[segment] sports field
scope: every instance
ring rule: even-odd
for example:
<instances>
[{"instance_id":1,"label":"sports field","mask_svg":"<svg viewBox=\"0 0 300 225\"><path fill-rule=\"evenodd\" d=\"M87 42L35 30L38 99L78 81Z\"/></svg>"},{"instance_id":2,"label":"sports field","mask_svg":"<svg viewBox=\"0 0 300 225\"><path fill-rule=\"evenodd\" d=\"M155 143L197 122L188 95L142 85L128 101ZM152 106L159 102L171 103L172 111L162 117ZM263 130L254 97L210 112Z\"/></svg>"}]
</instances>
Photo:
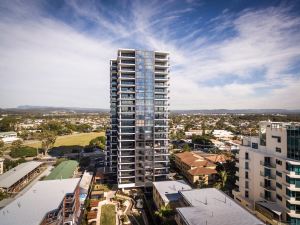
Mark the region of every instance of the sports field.
<instances>
[{"instance_id":1,"label":"sports field","mask_svg":"<svg viewBox=\"0 0 300 225\"><path fill-rule=\"evenodd\" d=\"M56 166L48 176L43 179L46 180L50 180L61 179L65 179L73 177L74 172L76 169L78 165L78 162L73 160L62 161L57 167Z\"/></svg>"},{"instance_id":2,"label":"sports field","mask_svg":"<svg viewBox=\"0 0 300 225\"><path fill-rule=\"evenodd\" d=\"M83 133L68 135L62 136L58 136L54 145L54 147L65 146L74 146L72 145L84 146L88 145L91 139L101 136L104 136L104 132L92 132L90 133ZM41 146L41 142L39 141L27 141L29 142L25 142L24 145L36 148L38 147L39 149Z\"/></svg>"}]
</instances>

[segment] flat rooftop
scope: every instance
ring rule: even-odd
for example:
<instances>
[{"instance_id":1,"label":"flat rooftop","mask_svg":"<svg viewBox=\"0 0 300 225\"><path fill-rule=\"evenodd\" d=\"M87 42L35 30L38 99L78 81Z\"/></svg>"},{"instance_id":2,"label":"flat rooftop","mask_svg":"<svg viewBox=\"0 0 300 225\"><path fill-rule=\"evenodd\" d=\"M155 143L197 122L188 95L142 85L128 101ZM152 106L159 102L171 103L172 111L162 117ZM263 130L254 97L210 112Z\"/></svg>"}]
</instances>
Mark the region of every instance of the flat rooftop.
<instances>
[{"instance_id":1,"label":"flat rooftop","mask_svg":"<svg viewBox=\"0 0 300 225\"><path fill-rule=\"evenodd\" d=\"M246 210L233 201L230 197L226 195L222 192L214 188L206 188L204 189L196 189L184 191L180 191L180 193L186 201L191 207L176 208L178 212L184 221L189 225L261 225L265 224Z\"/></svg>"},{"instance_id":2,"label":"flat rooftop","mask_svg":"<svg viewBox=\"0 0 300 225\"><path fill-rule=\"evenodd\" d=\"M42 221L45 215L49 212L58 208L64 198L65 195L69 193L74 193L75 190L81 178L71 178L73 179L51 180L43 181L39 181L34 185L26 192L21 196L16 199L1 210L0 211L0 225L39 225Z\"/></svg>"},{"instance_id":3,"label":"flat rooftop","mask_svg":"<svg viewBox=\"0 0 300 225\"><path fill-rule=\"evenodd\" d=\"M63 179L72 178L74 174L74 172L78 166L78 162L74 160L68 160L62 162L51 171L51 173L43 180L48 180Z\"/></svg>"},{"instance_id":4,"label":"flat rooftop","mask_svg":"<svg viewBox=\"0 0 300 225\"><path fill-rule=\"evenodd\" d=\"M86 171L85 171L81 179L80 184L80 188L84 190L86 190L86 192L87 192L91 183L93 176L93 174Z\"/></svg>"},{"instance_id":5,"label":"flat rooftop","mask_svg":"<svg viewBox=\"0 0 300 225\"><path fill-rule=\"evenodd\" d=\"M32 161L28 162L22 163L1 175L0 176L0 187L3 188L8 188L10 187L22 178L32 171L38 167L42 164L44 164L41 162Z\"/></svg>"},{"instance_id":6,"label":"flat rooftop","mask_svg":"<svg viewBox=\"0 0 300 225\"><path fill-rule=\"evenodd\" d=\"M177 180L175 181L167 181L153 182L153 185L159 193L162 198L164 201L165 202L169 202L178 200L181 196L179 193L179 191L187 190L191 190L192 188L183 180Z\"/></svg>"}]
</instances>

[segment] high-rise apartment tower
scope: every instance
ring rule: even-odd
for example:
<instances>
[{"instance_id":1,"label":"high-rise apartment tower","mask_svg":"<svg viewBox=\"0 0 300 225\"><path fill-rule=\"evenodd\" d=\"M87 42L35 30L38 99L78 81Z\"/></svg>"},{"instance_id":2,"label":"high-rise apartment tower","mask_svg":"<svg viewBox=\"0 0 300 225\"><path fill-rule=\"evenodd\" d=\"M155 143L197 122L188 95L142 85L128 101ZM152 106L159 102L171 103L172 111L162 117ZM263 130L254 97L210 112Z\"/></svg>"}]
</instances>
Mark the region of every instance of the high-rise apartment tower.
<instances>
[{"instance_id":1,"label":"high-rise apartment tower","mask_svg":"<svg viewBox=\"0 0 300 225\"><path fill-rule=\"evenodd\" d=\"M239 178L236 184L239 186L239 189L233 192L235 200L245 207L252 211L267 224L277 225L287 224L296 225L300 224L300 123L260 122L260 128L259 137L244 138L238 157L238 161L237 165L239 169L237 175Z\"/></svg>"},{"instance_id":2,"label":"high-rise apartment tower","mask_svg":"<svg viewBox=\"0 0 300 225\"><path fill-rule=\"evenodd\" d=\"M130 49L118 49L117 60L110 60L110 89L111 125L107 133L106 165L113 174L118 184L118 188L141 187L152 186L152 182L166 179L169 171L168 136L169 128L168 124L169 106L168 100L169 86L169 54L165 52L153 51L145 51Z\"/></svg>"}]
</instances>

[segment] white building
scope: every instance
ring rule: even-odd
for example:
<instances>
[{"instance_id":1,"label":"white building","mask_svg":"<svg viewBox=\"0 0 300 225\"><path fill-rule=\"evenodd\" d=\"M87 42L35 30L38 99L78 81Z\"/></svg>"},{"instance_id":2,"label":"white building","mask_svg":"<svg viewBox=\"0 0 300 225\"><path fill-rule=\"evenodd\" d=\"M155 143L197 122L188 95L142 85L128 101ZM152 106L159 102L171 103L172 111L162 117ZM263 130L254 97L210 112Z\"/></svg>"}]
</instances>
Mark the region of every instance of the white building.
<instances>
[{"instance_id":1,"label":"white building","mask_svg":"<svg viewBox=\"0 0 300 225\"><path fill-rule=\"evenodd\" d=\"M234 137L233 133L229 131L225 130L215 130L214 129L213 134L216 138L225 139L230 139Z\"/></svg>"},{"instance_id":2,"label":"white building","mask_svg":"<svg viewBox=\"0 0 300 225\"><path fill-rule=\"evenodd\" d=\"M177 215L174 217L178 225L263 225L264 223L258 219L246 210L237 204L229 197L222 192L214 188L206 188L202 189L196 189L178 192L181 194L184 207L177 208Z\"/></svg>"},{"instance_id":3,"label":"white building","mask_svg":"<svg viewBox=\"0 0 300 225\"><path fill-rule=\"evenodd\" d=\"M0 139L5 143L11 143L17 140L19 140L21 139L17 137L17 133L15 132L0 132Z\"/></svg>"},{"instance_id":4,"label":"white building","mask_svg":"<svg viewBox=\"0 0 300 225\"><path fill-rule=\"evenodd\" d=\"M159 209L163 206L167 206L168 205L171 207L176 207L180 198L179 190L180 191L187 190L191 190L192 188L183 180L178 180L174 181L169 181L153 182L153 200L157 208Z\"/></svg>"},{"instance_id":5,"label":"white building","mask_svg":"<svg viewBox=\"0 0 300 225\"><path fill-rule=\"evenodd\" d=\"M240 169L237 173L239 179L236 184L239 186L239 190L233 192L235 200L248 209L252 211L260 218L264 221L270 224L300 224L300 124L290 123L260 122L260 132L259 137L251 138L244 138L238 155L237 156L239 161L236 166Z\"/></svg>"},{"instance_id":6,"label":"white building","mask_svg":"<svg viewBox=\"0 0 300 225\"><path fill-rule=\"evenodd\" d=\"M65 179L53 180L39 181L33 185L30 189L10 203L7 206L0 210L0 225L36 225L45 224L52 225L56 224L75 225L79 223L78 219L80 214L79 199L79 184L80 178L73 178L71 179Z\"/></svg>"}]
</instances>

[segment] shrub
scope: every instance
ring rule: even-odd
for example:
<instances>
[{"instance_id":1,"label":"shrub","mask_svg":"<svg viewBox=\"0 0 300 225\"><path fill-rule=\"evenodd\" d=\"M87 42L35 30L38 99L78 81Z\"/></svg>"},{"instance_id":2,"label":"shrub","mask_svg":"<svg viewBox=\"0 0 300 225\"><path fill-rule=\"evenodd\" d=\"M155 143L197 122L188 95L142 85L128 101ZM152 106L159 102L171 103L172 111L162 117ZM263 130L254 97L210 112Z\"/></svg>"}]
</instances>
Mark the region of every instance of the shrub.
<instances>
[{"instance_id":1,"label":"shrub","mask_svg":"<svg viewBox=\"0 0 300 225\"><path fill-rule=\"evenodd\" d=\"M33 157L37 156L37 149L32 147L24 146L22 146L18 148L13 148L10 153L10 155L12 158L27 157Z\"/></svg>"}]
</instances>

